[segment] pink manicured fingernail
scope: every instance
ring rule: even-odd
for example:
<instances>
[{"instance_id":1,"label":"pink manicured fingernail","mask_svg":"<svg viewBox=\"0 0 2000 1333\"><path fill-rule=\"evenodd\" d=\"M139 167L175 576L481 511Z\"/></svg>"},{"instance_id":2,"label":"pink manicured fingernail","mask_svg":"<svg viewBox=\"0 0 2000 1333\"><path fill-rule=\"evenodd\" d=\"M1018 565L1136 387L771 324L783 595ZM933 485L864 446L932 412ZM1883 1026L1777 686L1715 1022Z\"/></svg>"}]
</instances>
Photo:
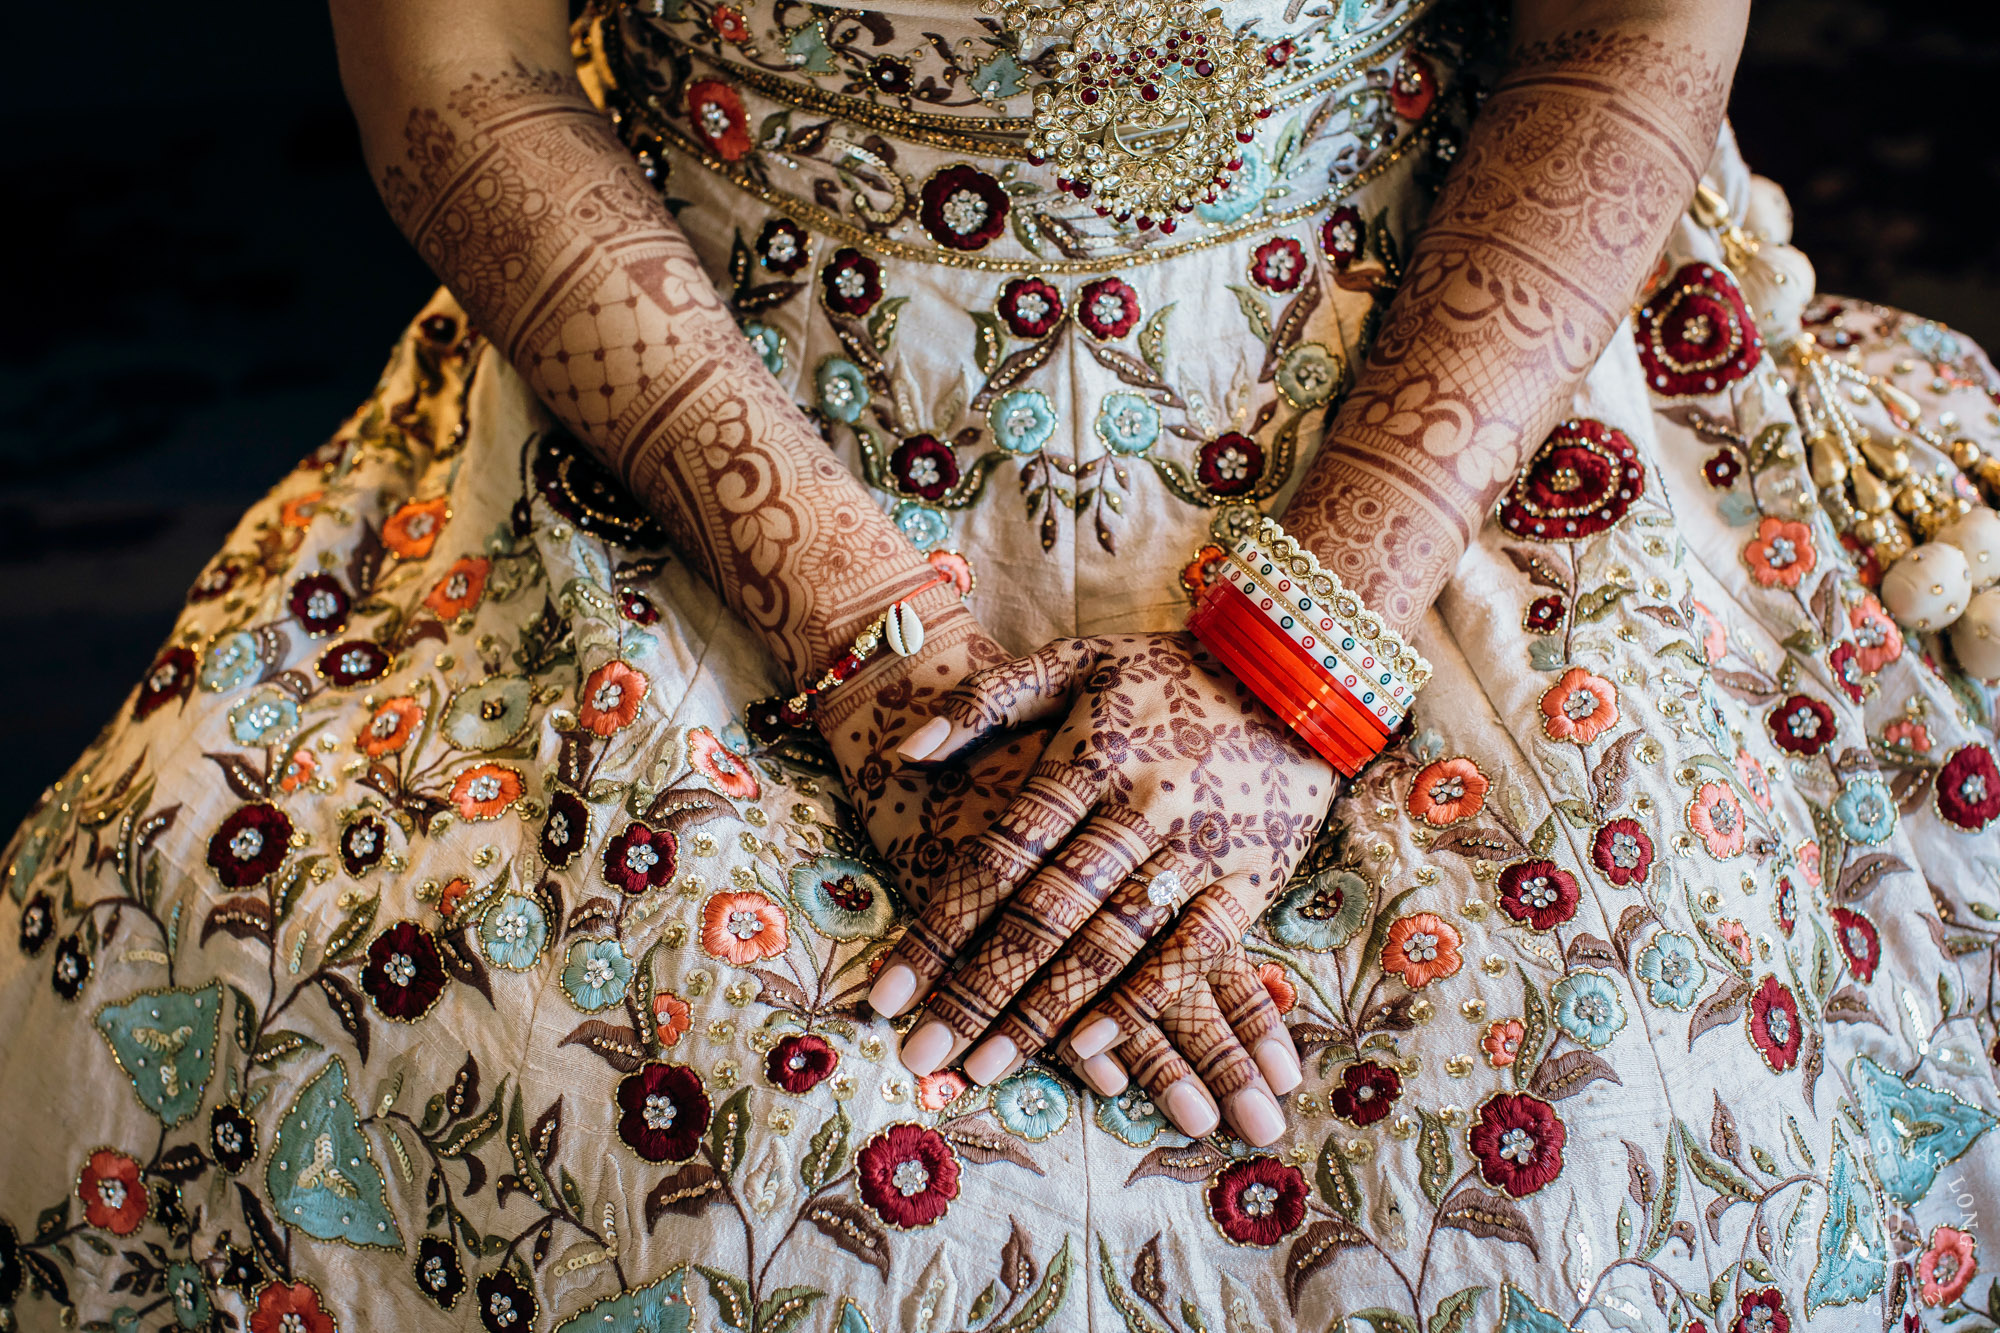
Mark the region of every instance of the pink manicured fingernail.
<instances>
[{"instance_id":1,"label":"pink manicured fingernail","mask_svg":"<svg viewBox=\"0 0 2000 1333\"><path fill-rule=\"evenodd\" d=\"M904 1041L901 1052L902 1060L908 1070L920 1077L933 1073L947 1058L953 1044L953 1032L941 1022L931 1021L921 1025Z\"/></svg>"},{"instance_id":2,"label":"pink manicured fingernail","mask_svg":"<svg viewBox=\"0 0 2000 1333\"><path fill-rule=\"evenodd\" d=\"M950 733L951 723L946 717L933 717L905 738L898 746L896 752L899 757L907 761L921 761L927 758L940 747Z\"/></svg>"},{"instance_id":3,"label":"pink manicured fingernail","mask_svg":"<svg viewBox=\"0 0 2000 1333\"><path fill-rule=\"evenodd\" d=\"M1071 1042L1071 1049L1079 1060L1087 1060L1102 1053L1112 1042L1119 1030L1117 1020L1108 1016L1095 1019L1078 1032Z\"/></svg>"},{"instance_id":4,"label":"pink manicured fingernail","mask_svg":"<svg viewBox=\"0 0 2000 1333\"><path fill-rule=\"evenodd\" d=\"M980 1044L966 1059L963 1066L964 1073L975 1082L981 1084L992 1083L1005 1074L1015 1061L1018 1051L1011 1039L997 1035Z\"/></svg>"},{"instance_id":5,"label":"pink manicured fingernail","mask_svg":"<svg viewBox=\"0 0 2000 1333\"><path fill-rule=\"evenodd\" d=\"M1294 1052L1288 1041L1270 1037L1259 1044L1254 1057L1265 1079L1277 1095L1282 1096L1296 1088L1302 1080L1301 1068Z\"/></svg>"},{"instance_id":6,"label":"pink manicured fingernail","mask_svg":"<svg viewBox=\"0 0 2000 1333\"><path fill-rule=\"evenodd\" d=\"M1195 1138L1209 1133L1220 1121L1212 1102L1205 1091L1196 1080L1189 1078L1180 1081L1170 1088L1164 1100L1169 1119L1185 1134Z\"/></svg>"},{"instance_id":7,"label":"pink manicured fingernail","mask_svg":"<svg viewBox=\"0 0 2000 1333\"><path fill-rule=\"evenodd\" d=\"M1118 1062L1106 1055L1100 1055L1081 1063L1082 1075L1100 1095L1108 1097L1115 1096L1122 1092L1129 1082L1127 1075Z\"/></svg>"},{"instance_id":8,"label":"pink manicured fingernail","mask_svg":"<svg viewBox=\"0 0 2000 1333\"><path fill-rule=\"evenodd\" d=\"M1231 1103L1231 1119L1243 1137L1254 1146L1262 1147L1276 1141L1284 1131L1284 1118L1274 1100L1261 1089L1253 1087L1238 1093Z\"/></svg>"},{"instance_id":9,"label":"pink manicured fingernail","mask_svg":"<svg viewBox=\"0 0 2000 1333\"><path fill-rule=\"evenodd\" d=\"M875 1012L886 1017L895 1017L910 1003L916 988L916 976L910 968L899 963L885 968L875 981L869 993L868 1003Z\"/></svg>"}]
</instances>

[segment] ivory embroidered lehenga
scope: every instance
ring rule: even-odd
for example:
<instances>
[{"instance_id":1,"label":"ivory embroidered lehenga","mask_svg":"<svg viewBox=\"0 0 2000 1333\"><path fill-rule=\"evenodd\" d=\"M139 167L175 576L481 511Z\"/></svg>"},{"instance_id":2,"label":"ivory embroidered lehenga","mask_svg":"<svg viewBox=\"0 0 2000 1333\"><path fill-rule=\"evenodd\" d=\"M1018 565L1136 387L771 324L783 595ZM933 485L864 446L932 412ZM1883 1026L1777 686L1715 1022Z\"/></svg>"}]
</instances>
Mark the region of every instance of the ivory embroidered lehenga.
<instances>
[{"instance_id":1,"label":"ivory embroidered lehenga","mask_svg":"<svg viewBox=\"0 0 2000 1333\"><path fill-rule=\"evenodd\" d=\"M1807 476L1785 326L1758 330L1738 289L1755 240L1686 219L1631 322L1481 535L1420 636L1438 671L1409 731L1340 803L1314 857L1249 941L1308 1059L1289 1134L1273 1152L1177 1136L1138 1090L1107 1101L1037 1063L986 1091L948 1072L913 1082L859 996L902 911L848 823L831 773L744 730L745 704L778 684L760 649L442 295L415 320L371 401L242 521L129 704L12 843L0 964L0 1302L19 1327L328 1329L1175 1330L1327 1329L1872 1329L1989 1307L1999 1191L1994 986L2000 895L1993 691L1890 622ZM596 12L578 26L580 61L764 356L916 545L968 554L982 622L1022 651L1054 634L1177 626L1214 540L1285 498L1309 458L1467 119L1484 31L1401 0L1331 14L1245 0L1282 92L1228 189L1169 234L1101 220L1024 156L1027 70L970 7L843 10L671 0L661 13ZM1824 297L1806 316L1822 348L1860 370L1838 393L1883 438L1903 437L1867 374L1906 390L1933 429L2000 446L1995 373L1978 349L1932 322ZM1766 250L1783 240L1782 202L1721 143L1708 181Z\"/></svg>"}]
</instances>

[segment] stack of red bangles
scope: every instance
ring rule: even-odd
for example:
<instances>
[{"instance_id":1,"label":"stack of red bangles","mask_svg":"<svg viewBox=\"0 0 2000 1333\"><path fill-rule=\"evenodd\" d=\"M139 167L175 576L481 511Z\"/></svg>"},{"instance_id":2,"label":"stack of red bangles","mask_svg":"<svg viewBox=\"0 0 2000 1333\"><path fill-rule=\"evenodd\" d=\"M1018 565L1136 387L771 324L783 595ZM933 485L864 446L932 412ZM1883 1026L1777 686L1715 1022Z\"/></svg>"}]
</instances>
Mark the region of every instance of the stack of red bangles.
<instances>
[{"instance_id":1,"label":"stack of red bangles","mask_svg":"<svg viewBox=\"0 0 2000 1333\"><path fill-rule=\"evenodd\" d=\"M1273 520L1266 517L1254 533L1240 540L1191 613L1187 628L1223 664L1343 775L1352 778L1387 745L1431 671L1430 665Z\"/></svg>"}]
</instances>

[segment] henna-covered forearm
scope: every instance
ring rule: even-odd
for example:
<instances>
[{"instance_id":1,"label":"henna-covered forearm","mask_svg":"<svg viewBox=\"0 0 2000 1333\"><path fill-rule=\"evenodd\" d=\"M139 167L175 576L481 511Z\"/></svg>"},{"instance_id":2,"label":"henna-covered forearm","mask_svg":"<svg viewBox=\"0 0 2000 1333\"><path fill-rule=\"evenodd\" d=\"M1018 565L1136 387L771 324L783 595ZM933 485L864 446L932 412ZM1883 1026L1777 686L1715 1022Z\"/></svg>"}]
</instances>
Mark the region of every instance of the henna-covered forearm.
<instances>
[{"instance_id":1,"label":"henna-covered forearm","mask_svg":"<svg viewBox=\"0 0 2000 1333\"><path fill-rule=\"evenodd\" d=\"M1533 42L1517 50L1447 179L1352 391L1329 428L1328 439L1284 517L1287 529L1400 630L1411 628L1438 594L1484 516L1530 450L1564 414L1575 389L1610 340L1694 187L1715 141L1743 28L1738 0L1706 0L1637 29L1584 30Z\"/></svg>"}]
</instances>

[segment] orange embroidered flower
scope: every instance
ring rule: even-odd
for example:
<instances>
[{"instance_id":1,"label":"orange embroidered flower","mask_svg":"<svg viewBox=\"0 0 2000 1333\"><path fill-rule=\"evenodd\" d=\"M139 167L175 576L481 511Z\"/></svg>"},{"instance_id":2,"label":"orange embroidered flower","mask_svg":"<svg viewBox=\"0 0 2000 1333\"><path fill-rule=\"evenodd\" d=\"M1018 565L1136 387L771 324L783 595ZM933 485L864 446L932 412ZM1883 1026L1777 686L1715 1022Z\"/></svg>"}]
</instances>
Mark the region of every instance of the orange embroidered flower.
<instances>
[{"instance_id":1,"label":"orange embroidered flower","mask_svg":"<svg viewBox=\"0 0 2000 1333\"><path fill-rule=\"evenodd\" d=\"M1420 989L1436 980L1456 974L1462 965L1461 936L1451 924L1433 913L1421 912L1395 920L1390 926L1380 963L1385 972L1400 976L1410 989Z\"/></svg>"},{"instance_id":2,"label":"orange embroidered flower","mask_svg":"<svg viewBox=\"0 0 2000 1333\"><path fill-rule=\"evenodd\" d=\"M1749 932L1740 920L1725 918L1717 921L1714 928L1717 934L1728 946L1739 962L1748 965L1753 961L1753 946Z\"/></svg>"},{"instance_id":3,"label":"orange embroidered flower","mask_svg":"<svg viewBox=\"0 0 2000 1333\"><path fill-rule=\"evenodd\" d=\"M1710 855L1719 860L1730 858L1742 853L1745 843L1745 818L1740 803L1728 784L1720 781L1711 781L1701 785L1687 809L1686 817L1689 828L1702 839Z\"/></svg>"},{"instance_id":4,"label":"orange embroidered flower","mask_svg":"<svg viewBox=\"0 0 2000 1333\"><path fill-rule=\"evenodd\" d=\"M1579 667L1572 667L1540 698L1544 733L1552 740L1586 744L1617 723L1619 718L1615 688L1612 683Z\"/></svg>"},{"instance_id":5,"label":"orange embroidered flower","mask_svg":"<svg viewBox=\"0 0 2000 1333\"><path fill-rule=\"evenodd\" d=\"M308 783L316 774L316 759L309 750L300 749L293 752L280 775L278 783L280 789L286 793L295 792Z\"/></svg>"},{"instance_id":6,"label":"orange embroidered flower","mask_svg":"<svg viewBox=\"0 0 2000 1333\"><path fill-rule=\"evenodd\" d=\"M1481 809L1490 782L1470 759L1462 756L1435 761L1416 774L1407 805L1410 814L1437 829L1477 814Z\"/></svg>"},{"instance_id":7,"label":"orange embroidered flower","mask_svg":"<svg viewBox=\"0 0 2000 1333\"><path fill-rule=\"evenodd\" d=\"M262 1288L248 1322L250 1333L335 1333L336 1323L323 1309L317 1291L308 1283L285 1284L274 1280Z\"/></svg>"},{"instance_id":8,"label":"orange embroidered flower","mask_svg":"<svg viewBox=\"0 0 2000 1333\"><path fill-rule=\"evenodd\" d=\"M1297 1004L1297 990L1288 977L1284 966L1275 962L1265 962L1257 970L1257 975L1280 1014L1290 1013Z\"/></svg>"},{"instance_id":9,"label":"orange embroidered flower","mask_svg":"<svg viewBox=\"0 0 2000 1333\"><path fill-rule=\"evenodd\" d=\"M453 916L459 906L472 889L471 883L465 877L455 877L446 884L440 892L438 907L441 915L448 920Z\"/></svg>"},{"instance_id":10,"label":"orange embroidered flower","mask_svg":"<svg viewBox=\"0 0 2000 1333\"><path fill-rule=\"evenodd\" d=\"M1228 559L1228 551L1221 545L1210 543L1198 548L1190 562L1183 567L1179 579L1184 592L1192 599L1198 599L1206 590Z\"/></svg>"},{"instance_id":11,"label":"orange embroidered flower","mask_svg":"<svg viewBox=\"0 0 2000 1333\"><path fill-rule=\"evenodd\" d=\"M89 1224L123 1237L134 1232L144 1220L149 1207L149 1197L136 1160L106 1147L92 1152L80 1172L76 1192L83 1204Z\"/></svg>"},{"instance_id":12,"label":"orange embroidered flower","mask_svg":"<svg viewBox=\"0 0 2000 1333\"><path fill-rule=\"evenodd\" d=\"M1920 754L1930 752L1932 742L1927 729L1922 723L1907 719L1901 719L1886 726L1881 736L1885 744Z\"/></svg>"},{"instance_id":13,"label":"orange embroidered flower","mask_svg":"<svg viewBox=\"0 0 2000 1333\"><path fill-rule=\"evenodd\" d=\"M462 818L471 821L482 821L496 818L521 797L524 789L522 778L517 770L503 765L488 763L474 766L463 771L454 779L450 794L450 800Z\"/></svg>"},{"instance_id":14,"label":"orange embroidered flower","mask_svg":"<svg viewBox=\"0 0 2000 1333\"><path fill-rule=\"evenodd\" d=\"M1727 633L1715 612L1701 601L1692 601L1695 625L1701 637L1701 645L1704 657L1711 664L1719 663L1726 655L1728 648Z\"/></svg>"},{"instance_id":15,"label":"orange embroidered flower","mask_svg":"<svg viewBox=\"0 0 2000 1333\"><path fill-rule=\"evenodd\" d=\"M1809 529L1805 523L1766 516L1761 520L1756 534L1743 549L1743 556L1757 582L1766 587L1797 588L1804 576L1814 569L1817 557Z\"/></svg>"},{"instance_id":16,"label":"orange embroidered flower","mask_svg":"<svg viewBox=\"0 0 2000 1333\"><path fill-rule=\"evenodd\" d=\"M971 1084L960 1072L945 1070L921 1077L917 1082L916 1103L926 1111L939 1111L961 1096Z\"/></svg>"},{"instance_id":17,"label":"orange embroidered flower","mask_svg":"<svg viewBox=\"0 0 2000 1333\"><path fill-rule=\"evenodd\" d=\"M1489 1066L1497 1069L1511 1066L1518 1057L1520 1044L1526 1034L1522 1020L1510 1018L1489 1023L1481 1037L1481 1046Z\"/></svg>"},{"instance_id":18,"label":"orange embroidered flower","mask_svg":"<svg viewBox=\"0 0 2000 1333\"><path fill-rule=\"evenodd\" d=\"M1819 844L1816 840L1805 840L1798 845L1794 852L1802 878L1812 887L1820 887L1822 882L1821 871L1821 852Z\"/></svg>"},{"instance_id":19,"label":"orange embroidered flower","mask_svg":"<svg viewBox=\"0 0 2000 1333\"><path fill-rule=\"evenodd\" d=\"M669 991L656 992L653 1005L655 1025L660 1043L670 1049L689 1030L691 1023L691 1011L689 1005L677 995Z\"/></svg>"},{"instance_id":20,"label":"orange embroidered flower","mask_svg":"<svg viewBox=\"0 0 2000 1333\"><path fill-rule=\"evenodd\" d=\"M280 513L280 523L286 527L300 529L308 527L318 511L318 507L325 494L323 490L315 490L283 503Z\"/></svg>"},{"instance_id":21,"label":"orange embroidered flower","mask_svg":"<svg viewBox=\"0 0 2000 1333\"><path fill-rule=\"evenodd\" d=\"M742 966L781 954L787 946L789 937L785 913L763 894L752 892L726 892L717 894L708 901L703 914L702 946L711 956Z\"/></svg>"},{"instance_id":22,"label":"orange embroidered flower","mask_svg":"<svg viewBox=\"0 0 2000 1333\"><path fill-rule=\"evenodd\" d=\"M1848 620L1853 631L1856 648L1856 660L1862 670L1872 675L1902 654L1904 643L1900 630L1873 595L1864 595L1859 602L1848 608Z\"/></svg>"},{"instance_id":23,"label":"orange embroidered flower","mask_svg":"<svg viewBox=\"0 0 2000 1333\"><path fill-rule=\"evenodd\" d=\"M430 501L408 501L383 523L382 541L394 554L406 559L421 559L429 555L449 517L448 501L441 497Z\"/></svg>"},{"instance_id":24,"label":"orange embroidered flower","mask_svg":"<svg viewBox=\"0 0 2000 1333\"><path fill-rule=\"evenodd\" d=\"M599 736L609 736L631 724L637 715L648 689L648 678L619 659L613 659L591 673L580 689L579 721L581 726Z\"/></svg>"},{"instance_id":25,"label":"orange embroidered flower","mask_svg":"<svg viewBox=\"0 0 2000 1333\"><path fill-rule=\"evenodd\" d=\"M483 596L490 568L490 561L484 557L462 557L452 565L424 599L424 604L441 620L451 620L476 606Z\"/></svg>"},{"instance_id":26,"label":"orange embroidered flower","mask_svg":"<svg viewBox=\"0 0 2000 1333\"><path fill-rule=\"evenodd\" d=\"M692 767L724 794L738 799L755 800L761 790L758 778L745 759L727 748L709 727L698 727L688 733L689 761Z\"/></svg>"},{"instance_id":27,"label":"orange embroidered flower","mask_svg":"<svg viewBox=\"0 0 2000 1333\"><path fill-rule=\"evenodd\" d=\"M752 143L747 127L747 117L741 97L731 86L718 80L700 80L689 85L687 93L688 113L695 135L706 148L727 162L736 162L751 151Z\"/></svg>"},{"instance_id":28,"label":"orange embroidered flower","mask_svg":"<svg viewBox=\"0 0 2000 1333\"><path fill-rule=\"evenodd\" d=\"M422 707L411 697L403 696L387 700L377 708L359 738L359 746L366 755L377 757L400 752L408 743L415 728L423 716Z\"/></svg>"},{"instance_id":29,"label":"orange embroidered flower","mask_svg":"<svg viewBox=\"0 0 2000 1333\"><path fill-rule=\"evenodd\" d=\"M748 40L750 31L744 16L739 10L727 5L716 6L711 16L711 24L715 32L727 42L740 43Z\"/></svg>"},{"instance_id":30,"label":"orange embroidered flower","mask_svg":"<svg viewBox=\"0 0 2000 1333\"><path fill-rule=\"evenodd\" d=\"M926 553L925 559L937 572L946 576L961 597L969 596L975 584L975 576L968 560L956 550L935 549Z\"/></svg>"},{"instance_id":31,"label":"orange embroidered flower","mask_svg":"<svg viewBox=\"0 0 2000 1333\"><path fill-rule=\"evenodd\" d=\"M1934 1228L1929 1244L1917 1263L1917 1276L1921 1284L1920 1297L1924 1305L1934 1307L1949 1304L1959 1298L1977 1271L1974 1235L1945 1224Z\"/></svg>"}]
</instances>

